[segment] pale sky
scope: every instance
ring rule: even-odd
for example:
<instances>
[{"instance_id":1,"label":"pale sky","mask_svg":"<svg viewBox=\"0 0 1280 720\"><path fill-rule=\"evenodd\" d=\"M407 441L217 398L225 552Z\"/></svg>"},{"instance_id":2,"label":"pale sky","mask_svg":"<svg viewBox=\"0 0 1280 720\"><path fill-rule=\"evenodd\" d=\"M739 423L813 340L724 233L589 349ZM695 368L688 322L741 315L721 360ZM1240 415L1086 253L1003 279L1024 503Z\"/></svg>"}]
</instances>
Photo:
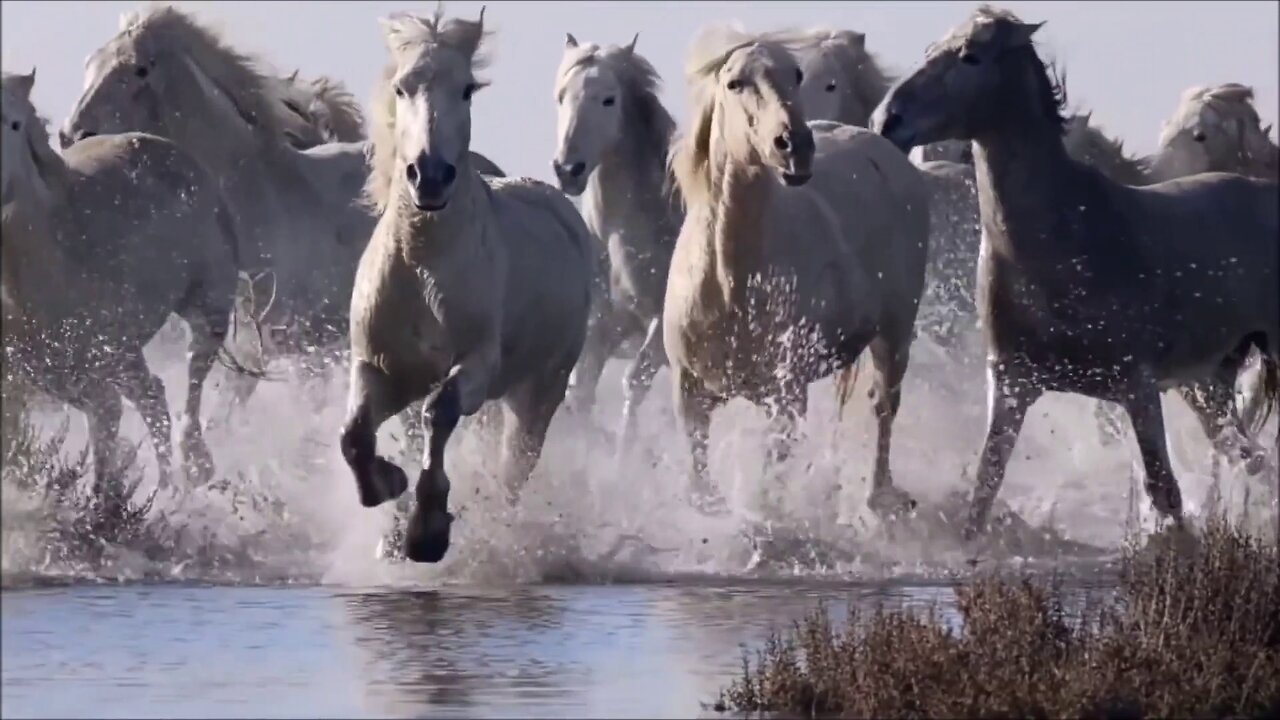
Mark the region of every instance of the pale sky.
<instances>
[{"instance_id":1,"label":"pale sky","mask_svg":"<svg viewBox=\"0 0 1280 720\"><path fill-rule=\"evenodd\" d=\"M490 47L494 63L485 75L494 82L474 102L473 147L497 161L507 172L551 180L550 161L555 149L555 111L552 88L566 30L582 41L622 43L639 31L638 51L653 62L666 81L664 101L684 127L685 89L680 72L687 46L701 25L718 20L738 20L751 30L824 24L866 32L869 46L895 73L906 71L922 58L925 46L965 18L977 2L487 2L486 25L497 32ZM998 2L1028 21L1048 21L1038 34L1043 55L1066 63L1068 95L1074 108L1093 111L1095 120L1133 151L1145 153L1153 150L1162 120L1171 115L1181 92L1190 85L1238 82L1254 86L1263 120L1275 122L1280 71L1280 2ZM222 28L238 48L258 54L284 73L299 68L304 76L326 74L343 81L364 105L386 54L376 18L395 10L432 11L434 2L179 2ZM119 16L139 2L42 2L6 0L0 5L4 70L39 69L34 101L55 125L69 114L82 87L84 58L114 34ZM447 14L475 18L481 2L448 2Z\"/></svg>"}]
</instances>

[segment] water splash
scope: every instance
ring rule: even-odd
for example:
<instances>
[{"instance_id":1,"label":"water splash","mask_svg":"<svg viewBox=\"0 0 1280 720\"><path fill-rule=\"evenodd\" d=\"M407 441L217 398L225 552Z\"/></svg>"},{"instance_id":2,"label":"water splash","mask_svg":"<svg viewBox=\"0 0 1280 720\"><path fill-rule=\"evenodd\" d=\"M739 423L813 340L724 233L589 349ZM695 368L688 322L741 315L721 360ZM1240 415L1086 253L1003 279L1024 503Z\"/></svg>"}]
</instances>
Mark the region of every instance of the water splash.
<instances>
[{"instance_id":1,"label":"water splash","mask_svg":"<svg viewBox=\"0 0 1280 720\"><path fill-rule=\"evenodd\" d=\"M865 372L843 423L839 424L829 379L811 387L811 408L789 461L762 471L768 428L764 413L743 401L730 402L712 419L711 478L728 498L733 516L711 519L694 512L685 502L688 457L673 414L669 372L660 373L641 413L634 452L617 466L611 432L620 420L622 362L607 367L592 419L557 415L542 458L518 509L510 510L498 499L495 442L465 422L448 450L455 522L453 547L442 564L427 566L377 560L374 550L392 525L396 507L362 508L336 445L347 388L345 372L333 368L320 382L264 381L234 424L207 433L221 480L181 495L155 497L147 547L109 547L91 562L62 558L51 545L51 524L67 520L6 483L3 508L3 584L67 580L182 579L237 583L318 582L348 585L544 582L618 582L701 577L949 577L972 570L974 557L960 546L953 519L960 515L985 427L984 385L978 340L972 331L947 350L923 337L914 345L891 457L896 482L922 502L916 517L889 527L864 508L874 453L874 425ZM1117 551L1129 530L1154 530L1156 517L1135 477L1136 449L1128 432L1122 442L1105 446L1096 429L1091 400L1050 394L1032 408L999 497L1010 521L981 555L982 562L1055 563L1064 555L1083 568ZM1164 404L1173 459L1189 515L1202 515L1209 500L1262 528L1275 524L1276 492L1265 481L1228 468L1214 496L1208 446L1189 410L1170 394ZM184 334L169 327L146 349L149 362L165 383L172 408L180 408L185 377ZM124 438L141 445L144 497L154 484L154 462L140 418L129 409L122 427ZM394 419L380 431L379 444L393 458L402 430ZM206 391L205 408L216 407L226 374L217 368ZM47 433L64 413L46 404L34 412ZM80 419L74 415L68 452L77 453L86 440ZM416 477L417 458L401 457L411 478ZM1276 437L1275 418L1261 437Z\"/></svg>"}]
</instances>

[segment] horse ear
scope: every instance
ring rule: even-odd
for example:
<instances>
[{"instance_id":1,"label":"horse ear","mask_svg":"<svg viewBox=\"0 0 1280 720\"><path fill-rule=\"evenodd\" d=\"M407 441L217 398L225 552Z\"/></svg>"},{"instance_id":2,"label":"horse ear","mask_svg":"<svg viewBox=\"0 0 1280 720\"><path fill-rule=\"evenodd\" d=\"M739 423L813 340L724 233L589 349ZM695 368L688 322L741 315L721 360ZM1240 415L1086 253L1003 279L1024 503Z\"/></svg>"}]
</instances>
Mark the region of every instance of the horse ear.
<instances>
[{"instance_id":1,"label":"horse ear","mask_svg":"<svg viewBox=\"0 0 1280 720\"><path fill-rule=\"evenodd\" d=\"M861 52L865 50L866 38L865 33L851 30L846 30L844 34L850 47Z\"/></svg>"},{"instance_id":2,"label":"horse ear","mask_svg":"<svg viewBox=\"0 0 1280 720\"><path fill-rule=\"evenodd\" d=\"M572 33L565 32L565 48L575 48L579 46L579 43Z\"/></svg>"},{"instance_id":3,"label":"horse ear","mask_svg":"<svg viewBox=\"0 0 1280 720\"><path fill-rule=\"evenodd\" d=\"M384 34L384 38L389 49L394 53L401 48L403 38L409 29L410 25L416 25L422 23L419 19L407 13L396 13L389 16L379 18L378 22Z\"/></svg>"},{"instance_id":4,"label":"horse ear","mask_svg":"<svg viewBox=\"0 0 1280 720\"><path fill-rule=\"evenodd\" d=\"M638 39L639 33L637 32L633 37L632 41L625 47L625 50L628 55L633 55Z\"/></svg>"},{"instance_id":5,"label":"horse ear","mask_svg":"<svg viewBox=\"0 0 1280 720\"><path fill-rule=\"evenodd\" d=\"M1010 46L1016 47L1030 44L1033 36L1046 22L1043 21L1038 23L1018 23L1013 26L1012 32L1010 38Z\"/></svg>"},{"instance_id":6,"label":"horse ear","mask_svg":"<svg viewBox=\"0 0 1280 720\"><path fill-rule=\"evenodd\" d=\"M34 66L29 74L17 74L13 80L17 88L20 95L25 99L29 100L30 96L35 80L36 70Z\"/></svg>"}]
</instances>

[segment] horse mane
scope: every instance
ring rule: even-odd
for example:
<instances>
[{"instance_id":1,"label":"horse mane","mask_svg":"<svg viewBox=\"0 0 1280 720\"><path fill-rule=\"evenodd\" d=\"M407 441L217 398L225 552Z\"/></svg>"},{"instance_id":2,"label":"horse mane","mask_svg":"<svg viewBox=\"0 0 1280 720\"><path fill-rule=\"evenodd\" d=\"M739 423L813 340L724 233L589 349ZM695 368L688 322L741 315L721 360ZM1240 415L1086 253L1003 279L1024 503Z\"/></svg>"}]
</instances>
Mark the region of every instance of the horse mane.
<instances>
[{"instance_id":1,"label":"horse mane","mask_svg":"<svg viewBox=\"0 0 1280 720\"><path fill-rule=\"evenodd\" d=\"M686 203L705 200L711 192L710 149L717 73L737 50L756 44L778 44L791 51L801 43L794 32L774 31L751 33L736 24L714 24L703 28L692 44L686 61L684 70L691 96L690 104L692 119L686 131L670 148L667 164Z\"/></svg>"},{"instance_id":2,"label":"horse mane","mask_svg":"<svg viewBox=\"0 0 1280 720\"><path fill-rule=\"evenodd\" d=\"M1270 126L1264 126L1254 103L1255 93L1252 87L1237 83L1226 83L1214 86L1194 86L1183 91L1175 117L1183 117L1199 105L1210 107L1220 116L1228 120L1238 121L1243 133L1242 139L1246 173L1263 177L1274 178L1280 170L1280 148L1269 138ZM1159 142L1163 146L1171 139L1171 135L1178 130L1177 125L1166 125L1161 134Z\"/></svg>"},{"instance_id":3,"label":"horse mane","mask_svg":"<svg viewBox=\"0 0 1280 720\"><path fill-rule=\"evenodd\" d=\"M800 35L800 49L825 52L835 57L850 83L841 88L842 95L857 101L861 107L866 108L867 117L849 118L850 123L865 127L869 121L870 114L883 100L895 78L884 69L878 57L865 48L865 35L851 30L839 30L823 26L811 29Z\"/></svg>"},{"instance_id":4,"label":"horse mane","mask_svg":"<svg viewBox=\"0 0 1280 720\"><path fill-rule=\"evenodd\" d=\"M1067 122L1066 109L1068 102L1065 70L1061 70L1054 61L1046 62L1041 59L1036 49L1036 44L1032 41L1023 46L1010 48L1009 56L1020 58L1031 67L1034 80L1036 99L1043 117L1049 120L1058 130L1060 135L1065 131ZM996 38L1007 40L1014 25L1026 25L1013 11L982 4L973 12L968 21L950 32L942 44L959 44L964 38L979 37L985 40Z\"/></svg>"},{"instance_id":5,"label":"horse mane","mask_svg":"<svg viewBox=\"0 0 1280 720\"><path fill-rule=\"evenodd\" d=\"M404 12L393 13L383 21L392 58L384 67L376 84L370 106L370 130L366 156L370 170L363 193L365 203L380 213L385 210L390 199L395 173L396 140L395 131L395 99L392 81L398 68L397 57L432 46L452 49L470 58L473 73L488 67L489 58L483 49L491 32L483 28L483 8L477 21L458 18L444 19L443 6L438 6L430 19Z\"/></svg>"},{"instance_id":6,"label":"horse mane","mask_svg":"<svg viewBox=\"0 0 1280 720\"><path fill-rule=\"evenodd\" d=\"M166 50L188 57L205 77L227 96L243 120L251 127L255 135L273 145L285 144L284 130L287 109L277 102L268 77L259 69L264 63L253 55L239 52L223 39L217 31L200 23L191 15L170 5L152 4L122 16L118 37L145 38L149 45L158 50Z\"/></svg>"},{"instance_id":7,"label":"horse mane","mask_svg":"<svg viewBox=\"0 0 1280 720\"><path fill-rule=\"evenodd\" d=\"M1100 128L1091 124L1092 112L1073 114L1067 118L1064 141L1068 154L1079 161L1094 167L1113 180L1130 185L1141 185L1146 183L1147 166L1143 159L1130 157L1125 151L1121 140L1111 138Z\"/></svg>"},{"instance_id":8,"label":"horse mane","mask_svg":"<svg viewBox=\"0 0 1280 720\"><path fill-rule=\"evenodd\" d=\"M309 80L300 79L296 69L291 75L279 79L280 101L312 131L313 138L298 137L294 145L304 148L328 142L359 142L365 139L364 117L357 101L341 82L323 75Z\"/></svg>"},{"instance_id":9,"label":"horse mane","mask_svg":"<svg viewBox=\"0 0 1280 720\"><path fill-rule=\"evenodd\" d=\"M358 142L365 139L365 119L358 102L344 84L327 76L322 75L310 81L310 85L315 95L315 100L327 121L332 141L341 142Z\"/></svg>"}]
</instances>

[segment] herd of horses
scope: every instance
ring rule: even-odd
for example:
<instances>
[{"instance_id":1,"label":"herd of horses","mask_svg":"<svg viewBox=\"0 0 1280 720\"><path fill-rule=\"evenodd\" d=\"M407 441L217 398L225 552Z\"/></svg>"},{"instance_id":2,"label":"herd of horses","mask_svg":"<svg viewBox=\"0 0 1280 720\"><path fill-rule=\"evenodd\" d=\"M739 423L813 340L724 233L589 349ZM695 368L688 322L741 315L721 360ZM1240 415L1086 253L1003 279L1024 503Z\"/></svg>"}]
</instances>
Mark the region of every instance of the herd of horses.
<instances>
[{"instance_id":1,"label":"herd of horses","mask_svg":"<svg viewBox=\"0 0 1280 720\"><path fill-rule=\"evenodd\" d=\"M485 21L398 13L381 21L388 54L366 122L357 102L333 80L274 75L181 9L152 5L123 17L119 32L87 60L85 89L54 146L30 98L36 74L3 74L3 298L6 371L87 415L98 486L110 479L123 398L138 408L154 444L163 484L171 480L171 421L162 386L142 352L173 314L189 325L188 388L180 448L190 484L214 473L200 425L202 386L221 353L235 358L229 414L241 409L271 359L292 358L307 378L335 360L349 362L349 400L339 442L363 506L374 507L408 491L408 474L376 448L377 428L395 415L420 431L426 448L402 547L410 561L437 562L447 553L452 519L444 450L461 420L491 407L503 441L501 476L510 503L518 502L556 412L589 411L606 361L627 359L618 453L634 440L637 409L663 365L672 373L676 415L690 445L689 501L706 514L725 513L726 502L707 477L711 413L734 397L762 406L776 427L767 457L782 461L807 410L809 384L834 376L841 409L850 400L861 355L870 355L878 436L868 505L892 517L915 506L890 472L891 436L914 338L925 332L941 343L981 326L988 381L988 424L964 538L982 534L1028 408L1047 390L1097 398L1104 431L1123 410L1133 426L1153 506L1177 520L1183 504L1168 456L1160 397L1175 388L1194 410L1218 453L1260 472L1269 453L1256 437L1280 398L1278 152L1242 84L1192 88L1184 94L1152 157L1133 159L1082 115L1066 116L1064 89L1034 48L1035 25L985 4L928 50L920 68L895 81L853 30L756 33L715 25L695 38L685 69L692 115L682 130L660 102L658 74L631 43L599 46L567 35L555 81L557 186L506 174L471 146L472 100L483 88Z\"/></svg>"}]
</instances>

